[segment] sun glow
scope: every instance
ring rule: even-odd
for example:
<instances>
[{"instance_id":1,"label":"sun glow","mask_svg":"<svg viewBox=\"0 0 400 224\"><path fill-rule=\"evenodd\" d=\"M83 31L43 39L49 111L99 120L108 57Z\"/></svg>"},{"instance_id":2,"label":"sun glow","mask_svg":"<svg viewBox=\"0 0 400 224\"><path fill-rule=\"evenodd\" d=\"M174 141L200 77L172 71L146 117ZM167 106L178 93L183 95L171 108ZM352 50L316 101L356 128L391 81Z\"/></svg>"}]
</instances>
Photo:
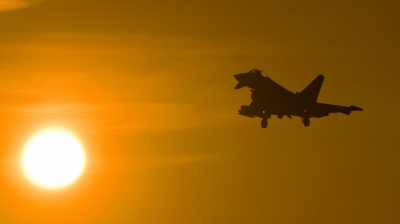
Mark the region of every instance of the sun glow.
<instances>
[{"instance_id":1,"label":"sun glow","mask_svg":"<svg viewBox=\"0 0 400 224\"><path fill-rule=\"evenodd\" d=\"M43 187L50 188L59 188L67 186L73 182L79 177L83 170L85 165L85 156L83 148L78 139L71 134L63 130L53 130L55 129L41 132L34 136L27 144L24 151L22 161L25 172L30 179L37 184Z\"/></svg>"}]
</instances>

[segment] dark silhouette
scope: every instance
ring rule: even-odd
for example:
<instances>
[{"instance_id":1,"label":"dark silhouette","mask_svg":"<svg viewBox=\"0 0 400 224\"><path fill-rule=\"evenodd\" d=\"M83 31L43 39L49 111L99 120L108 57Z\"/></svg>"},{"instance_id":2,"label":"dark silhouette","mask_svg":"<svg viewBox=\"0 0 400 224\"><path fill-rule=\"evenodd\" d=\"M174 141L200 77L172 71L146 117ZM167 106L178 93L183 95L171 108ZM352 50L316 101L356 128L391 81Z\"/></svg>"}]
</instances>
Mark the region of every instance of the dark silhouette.
<instances>
[{"instance_id":1,"label":"dark silhouette","mask_svg":"<svg viewBox=\"0 0 400 224\"><path fill-rule=\"evenodd\" d=\"M251 118L258 117L262 118L261 124L262 128L266 128L268 124L268 118L275 114L280 120L285 115L290 118L293 116L298 116L302 118L302 122L306 128L310 125L310 117L320 118L329 115L329 113L337 113L339 112L348 115L353 111L363 111L363 109L355 106L349 106L351 107L327 104L316 102L324 79L324 75L320 75L316 78L301 92L294 93L284 88L268 77L263 75L260 70L254 69L248 72L235 75L234 76L239 82L235 87L236 90L246 86L250 88L252 93L251 97L253 101L248 106L246 105L241 106L241 110L238 111L239 114Z\"/></svg>"}]
</instances>

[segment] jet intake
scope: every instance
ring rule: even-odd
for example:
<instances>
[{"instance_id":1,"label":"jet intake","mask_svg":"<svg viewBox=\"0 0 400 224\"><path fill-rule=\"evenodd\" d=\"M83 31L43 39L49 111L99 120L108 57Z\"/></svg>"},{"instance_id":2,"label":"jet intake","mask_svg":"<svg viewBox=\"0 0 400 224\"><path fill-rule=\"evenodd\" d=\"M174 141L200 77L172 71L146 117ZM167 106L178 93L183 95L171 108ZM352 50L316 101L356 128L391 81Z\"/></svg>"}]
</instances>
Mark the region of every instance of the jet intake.
<instances>
[{"instance_id":1,"label":"jet intake","mask_svg":"<svg viewBox=\"0 0 400 224\"><path fill-rule=\"evenodd\" d=\"M265 98L263 94L264 93L259 92L261 91L251 90L252 94L251 92L251 99L254 100L263 100Z\"/></svg>"}]
</instances>

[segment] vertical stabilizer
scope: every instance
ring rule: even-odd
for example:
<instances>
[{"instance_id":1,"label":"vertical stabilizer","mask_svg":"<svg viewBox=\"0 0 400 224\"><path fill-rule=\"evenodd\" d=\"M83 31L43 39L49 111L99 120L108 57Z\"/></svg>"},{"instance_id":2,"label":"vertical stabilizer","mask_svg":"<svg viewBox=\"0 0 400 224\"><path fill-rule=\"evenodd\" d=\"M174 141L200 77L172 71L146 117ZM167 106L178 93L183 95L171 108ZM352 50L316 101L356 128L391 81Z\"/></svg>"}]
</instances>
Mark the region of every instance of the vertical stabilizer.
<instances>
[{"instance_id":1,"label":"vertical stabilizer","mask_svg":"<svg viewBox=\"0 0 400 224\"><path fill-rule=\"evenodd\" d=\"M322 75L320 75L314 79L300 94L300 97L305 101L312 102L316 102L321 88L322 84L324 80L324 76Z\"/></svg>"}]
</instances>

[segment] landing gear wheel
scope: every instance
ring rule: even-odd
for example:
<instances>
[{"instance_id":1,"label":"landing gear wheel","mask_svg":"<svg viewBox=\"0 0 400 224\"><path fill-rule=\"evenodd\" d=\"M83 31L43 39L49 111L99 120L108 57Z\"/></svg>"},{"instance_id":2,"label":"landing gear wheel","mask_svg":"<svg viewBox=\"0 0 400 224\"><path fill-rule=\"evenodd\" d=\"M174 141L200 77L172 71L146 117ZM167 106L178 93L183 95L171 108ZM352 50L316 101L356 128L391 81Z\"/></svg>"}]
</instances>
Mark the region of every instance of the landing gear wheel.
<instances>
[{"instance_id":1,"label":"landing gear wheel","mask_svg":"<svg viewBox=\"0 0 400 224\"><path fill-rule=\"evenodd\" d=\"M308 127L310 124L310 119L308 118L303 118L303 121L302 121L305 127Z\"/></svg>"},{"instance_id":2,"label":"landing gear wheel","mask_svg":"<svg viewBox=\"0 0 400 224\"><path fill-rule=\"evenodd\" d=\"M267 119L263 119L261 122L261 126L262 128L266 128L268 125L268 120Z\"/></svg>"}]
</instances>

